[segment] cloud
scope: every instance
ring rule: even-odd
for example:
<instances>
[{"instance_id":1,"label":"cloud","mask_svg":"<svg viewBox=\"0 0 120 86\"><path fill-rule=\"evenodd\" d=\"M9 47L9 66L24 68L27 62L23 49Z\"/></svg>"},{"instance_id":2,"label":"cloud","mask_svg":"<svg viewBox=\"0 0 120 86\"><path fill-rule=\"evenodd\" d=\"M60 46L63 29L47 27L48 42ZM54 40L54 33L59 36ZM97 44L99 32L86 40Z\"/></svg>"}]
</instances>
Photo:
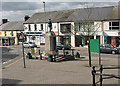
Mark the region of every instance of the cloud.
<instances>
[{"instance_id":1,"label":"cloud","mask_svg":"<svg viewBox=\"0 0 120 86\"><path fill-rule=\"evenodd\" d=\"M39 12L43 12L44 10L43 4L42 0L39 0L39 2L3 2L2 5L2 11L0 11L3 15L4 14L3 16L2 14L2 18L8 18L10 21L23 20L23 19L25 15L30 15L31 17L34 13ZM118 4L115 2L108 2L104 3L106 2L100 2L102 3L98 2L91 3L85 2L46 2L45 5L45 10L48 11L64 10L72 9L81 8L85 7L85 4L91 5L89 4L94 4L95 8L97 5L97 7L108 6L113 6ZM26 1L28 0L23 0Z\"/></svg>"},{"instance_id":2,"label":"cloud","mask_svg":"<svg viewBox=\"0 0 120 86\"><path fill-rule=\"evenodd\" d=\"M37 2L3 2L2 5L2 10L10 11L13 10L33 10L37 9L41 7L41 5L38 5Z\"/></svg>"},{"instance_id":3,"label":"cloud","mask_svg":"<svg viewBox=\"0 0 120 86\"><path fill-rule=\"evenodd\" d=\"M119 2L119 0L34 0L34 2L44 2L42 1L49 2ZM4 2L33 2L33 0L4 0Z\"/></svg>"}]
</instances>

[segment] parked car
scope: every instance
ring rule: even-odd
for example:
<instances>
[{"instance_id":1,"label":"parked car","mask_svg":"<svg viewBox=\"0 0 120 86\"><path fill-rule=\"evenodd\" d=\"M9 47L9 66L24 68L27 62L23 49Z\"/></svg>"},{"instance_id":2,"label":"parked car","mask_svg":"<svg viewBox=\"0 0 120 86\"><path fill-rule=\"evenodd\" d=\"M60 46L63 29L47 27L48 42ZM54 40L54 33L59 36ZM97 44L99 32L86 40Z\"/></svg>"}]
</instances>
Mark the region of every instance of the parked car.
<instances>
[{"instance_id":1,"label":"parked car","mask_svg":"<svg viewBox=\"0 0 120 86\"><path fill-rule=\"evenodd\" d=\"M38 47L37 46L35 43L29 42L27 43L27 42L22 45L26 48L34 47Z\"/></svg>"},{"instance_id":2,"label":"parked car","mask_svg":"<svg viewBox=\"0 0 120 86\"><path fill-rule=\"evenodd\" d=\"M103 53L113 53L111 54L119 53L119 49L115 47L111 46L113 45L107 44L101 44L100 47L100 52Z\"/></svg>"},{"instance_id":3,"label":"parked car","mask_svg":"<svg viewBox=\"0 0 120 86\"><path fill-rule=\"evenodd\" d=\"M58 44L57 47L58 50L62 50L63 49L67 50L71 49L71 46L69 45Z\"/></svg>"}]
</instances>

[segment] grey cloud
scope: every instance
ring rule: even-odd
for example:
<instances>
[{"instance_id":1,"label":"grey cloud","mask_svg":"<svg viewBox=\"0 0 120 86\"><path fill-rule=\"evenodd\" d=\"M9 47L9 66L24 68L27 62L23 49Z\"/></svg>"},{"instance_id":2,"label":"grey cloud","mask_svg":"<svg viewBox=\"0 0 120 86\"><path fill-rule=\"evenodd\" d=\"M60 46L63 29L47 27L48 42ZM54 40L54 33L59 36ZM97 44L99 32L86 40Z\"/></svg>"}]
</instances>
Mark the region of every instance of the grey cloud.
<instances>
[{"instance_id":1,"label":"grey cloud","mask_svg":"<svg viewBox=\"0 0 120 86\"><path fill-rule=\"evenodd\" d=\"M40 1L38 5L38 2L3 2L2 5L2 10L7 11L13 11L26 10L30 10L43 9L43 3L41 2ZM83 4L90 4L91 2L90 3L86 2L47 2L45 3L46 7L46 11L48 8L48 11L51 10L49 11L53 10L51 11L56 10L61 10L61 8L65 10L67 9L71 9L78 8L80 5L83 6L81 5L86 6ZM96 6L104 6L102 5L107 4L111 6L111 5L115 5L115 2L106 3L104 2L105 3L100 2L102 3L98 2L94 3L96 2L92 3ZM66 5L63 5L64 4Z\"/></svg>"},{"instance_id":2,"label":"grey cloud","mask_svg":"<svg viewBox=\"0 0 120 86\"><path fill-rule=\"evenodd\" d=\"M41 2L6 2L2 3L2 10L7 11L8 14L9 14L11 10L12 11L15 12L11 14L13 15L9 15L4 16L3 14L3 18L7 18L13 21L13 20L17 21L15 20L23 20L23 17L26 15L30 15L30 16L34 14L36 12L43 12L43 3ZM85 7L85 4L91 4L91 1L90 3L88 2L47 2L45 3L46 7L46 11L50 11L63 10L74 9L78 8ZM115 2L107 2L109 3L101 2L93 2L95 8L96 7L100 7L108 5L106 6L113 6L118 4ZM21 15L20 13L17 14L18 11L21 11ZM36 11L37 10L39 11Z\"/></svg>"},{"instance_id":3,"label":"grey cloud","mask_svg":"<svg viewBox=\"0 0 120 86\"><path fill-rule=\"evenodd\" d=\"M2 5L2 10L8 11L21 10L34 10L39 8L40 9L41 9L41 5L38 5L37 2L3 2Z\"/></svg>"}]
</instances>

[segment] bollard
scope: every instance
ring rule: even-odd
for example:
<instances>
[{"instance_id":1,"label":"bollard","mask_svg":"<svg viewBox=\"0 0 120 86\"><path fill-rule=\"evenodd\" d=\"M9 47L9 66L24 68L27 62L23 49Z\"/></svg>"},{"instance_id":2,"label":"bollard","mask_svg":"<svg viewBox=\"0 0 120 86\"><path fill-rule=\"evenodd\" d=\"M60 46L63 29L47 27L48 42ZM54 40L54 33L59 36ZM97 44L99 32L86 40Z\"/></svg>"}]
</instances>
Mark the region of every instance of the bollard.
<instances>
[{"instance_id":1,"label":"bollard","mask_svg":"<svg viewBox=\"0 0 120 86\"><path fill-rule=\"evenodd\" d=\"M102 73L103 69L101 64L100 69L100 86L102 86L102 79L103 81L102 77Z\"/></svg>"},{"instance_id":2,"label":"bollard","mask_svg":"<svg viewBox=\"0 0 120 86\"><path fill-rule=\"evenodd\" d=\"M42 60L42 52L41 54L39 49L40 60Z\"/></svg>"},{"instance_id":3,"label":"bollard","mask_svg":"<svg viewBox=\"0 0 120 86\"><path fill-rule=\"evenodd\" d=\"M63 48L63 54L65 57L65 50Z\"/></svg>"},{"instance_id":4,"label":"bollard","mask_svg":"<svg viewBox=\"0 0 120 86\"><path fill-rule=\"evenodd\" d=\"M94 70L92 70L93 80L93 86L96 86L95 81L95 76L96 70L95 72L95 67L94 65L92 69Z\"/></svg>"},{"instance_id":5,"label":"bollard","mask_svg":"<svg viewBox=\"0 0 120 86\"><path fill-rule=\"evenodd\" d=\"M74 50L72 48L72 55L74 58Z\"/></svg>"}]
</instances>

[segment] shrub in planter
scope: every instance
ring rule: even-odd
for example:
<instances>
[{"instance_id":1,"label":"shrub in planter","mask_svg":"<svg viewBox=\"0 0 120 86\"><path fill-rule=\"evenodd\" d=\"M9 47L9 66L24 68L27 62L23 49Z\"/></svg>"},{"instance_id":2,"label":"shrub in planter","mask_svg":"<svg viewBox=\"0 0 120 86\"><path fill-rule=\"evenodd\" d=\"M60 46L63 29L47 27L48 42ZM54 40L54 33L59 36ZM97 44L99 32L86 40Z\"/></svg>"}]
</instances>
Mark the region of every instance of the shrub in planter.
<instances>
[{"instance_id":1,"label":"shrub in planter","mask_svg":"<svg viewBox=\"0 0 120 86\"><path fill-rule=\"evenodd\" d=\"M26 58L33 59L31 54L32 53L28 52Z\"/></svg>"},{"instance_id":2,"label":"shrub in planter","mask_svg":"<svg viewBox=\"0 0 120 86\"><path fill-rule=\"evenodd\" d=\"M76 54L76 58L80 58L80 55L78 51Z\"/></svg>"},{"instance_id":3,"label":"shrub in planter","mask_svg":"<svg viewBox=\"0 0 120 86\"><path fill-rule=\"evenodd\" d=\"M70 54L67 52L69 51L64 52L66 53L66 55Z\"/></svg>"},{"instance_id":4,"label":"shrub in planter","mask_svg":"<svg viewBox=\"0 0 120 86\"><path fill-rule=\"evenodd\" d=\"M48 61L53 62L52 54L48 54L47 62Z\"/></svg>"}]
</instances>

